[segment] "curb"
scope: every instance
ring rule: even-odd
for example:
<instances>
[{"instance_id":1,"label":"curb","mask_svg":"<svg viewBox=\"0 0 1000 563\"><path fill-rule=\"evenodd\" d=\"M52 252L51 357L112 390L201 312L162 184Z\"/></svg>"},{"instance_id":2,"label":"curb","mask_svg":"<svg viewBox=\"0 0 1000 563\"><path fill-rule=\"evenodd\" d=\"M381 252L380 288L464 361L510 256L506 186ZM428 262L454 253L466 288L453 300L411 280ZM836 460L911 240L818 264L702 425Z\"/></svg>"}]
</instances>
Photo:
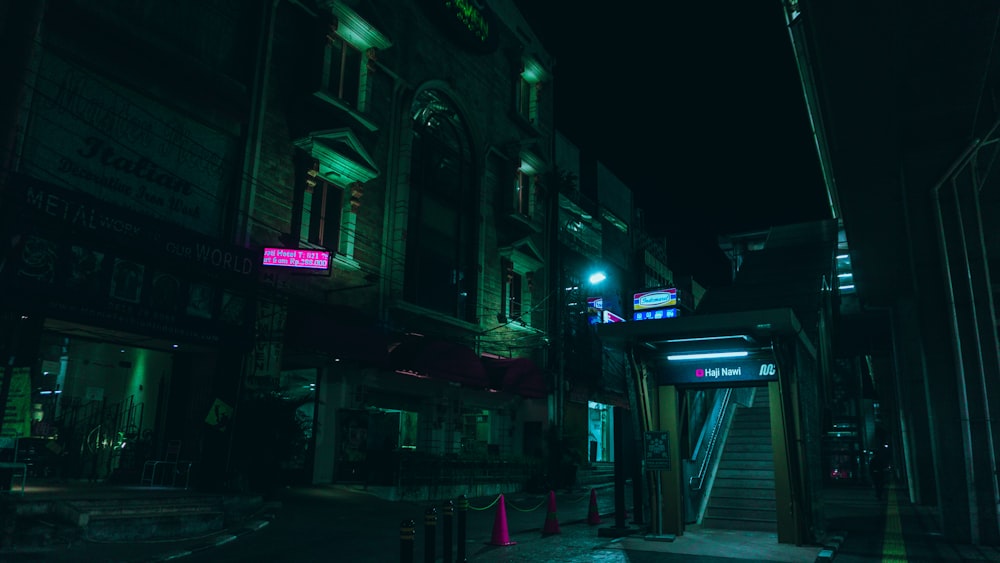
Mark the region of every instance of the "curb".
<instances>
[{"instance_id":1,"label":"curb","mask_svg":"<svg viewBox=\"0 0 1000 563\"><path fill-rule=\"evenodd\" d=\"M134 563L155 563L169 561L175 561L194 554L203 552L229 543L249 534L260 530L267 526L274 518L273 514L264 515L263 519L253 521L239 528L234 529L221 532L209 539L203 544L195 546L189 549L163 555L150 559L144 559Z\"/></svg>"}]
</instances>

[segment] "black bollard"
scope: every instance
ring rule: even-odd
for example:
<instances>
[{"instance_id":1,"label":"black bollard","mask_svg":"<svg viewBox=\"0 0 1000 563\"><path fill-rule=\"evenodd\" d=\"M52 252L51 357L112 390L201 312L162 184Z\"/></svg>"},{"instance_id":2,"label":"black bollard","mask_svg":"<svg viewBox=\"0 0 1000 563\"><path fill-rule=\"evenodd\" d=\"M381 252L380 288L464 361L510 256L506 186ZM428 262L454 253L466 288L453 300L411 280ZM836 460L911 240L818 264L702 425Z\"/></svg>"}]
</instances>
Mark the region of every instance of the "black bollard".
<instances>
[{"instance_id":1,"label":"black bollard","mask_svg":"<svg viewBox=\"0 0 1000 563\"><path fill-rule=\"evenodd\" d=\"M457 509L457 544L456 563L466 563L466 538L467 516L469 505L468 499L465 495L461 495L458 500Z\"/></svg>"},{"instance_id":2,"label":"black bollard","mask_svg":"<svg viewBox=\"0 0 1000 563\"><path fill-rule=\"evenodd\" d=\"M411 519L402 521L400 528L400 563L413 563L414 558L415 522Z\"/></svg>"},{"instance_id":3,"label":"black bollard","mask_svg":"<svg viewBox=\"0 0 1000 563\"><path fill-rule=\"evenodd\" d=\"M447 501L443 508L443 548L442 553L443 559L443 563L452 563L453 526L454 506L453 501Z\"/></svg>"},{"instance_id":4,"label":"black bollard","mask_svg":"<svg viewBox=\"0 0 1000 563\"><path fill-rule=\"evenodd\" d=\"M425 512L425 537L424 541L425 553L424 563L434 563L435 559L435 547L436 537L435 532L437 521L437 510L434 508L428 508Z\"/></svg>"}]
</instances>

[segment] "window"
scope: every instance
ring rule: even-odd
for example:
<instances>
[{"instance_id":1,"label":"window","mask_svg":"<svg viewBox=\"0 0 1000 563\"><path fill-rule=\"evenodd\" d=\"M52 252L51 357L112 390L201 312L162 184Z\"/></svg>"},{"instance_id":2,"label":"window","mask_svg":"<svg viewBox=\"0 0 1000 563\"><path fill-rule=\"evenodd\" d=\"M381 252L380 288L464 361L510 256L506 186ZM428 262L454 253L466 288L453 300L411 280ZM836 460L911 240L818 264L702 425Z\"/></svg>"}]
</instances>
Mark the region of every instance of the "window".
<instances>
[{"instance_id":1,"label":"window","mask_svg":"<svg viewBox=\"0 0 1000 563\"><path fill-rule=\"evenodd\" d=\"M467 322L478 322L477 291L479 275L479 204L477 178L468 127L452 101L441 91L429 89L417 93L411 107L413 134L409 180L409 205L407 223L404 298L409 303Z\"/></svg>"},{"instance_id":2,"label":"window","mask_svg":"<svg viewBox=\"0 0 1000 563\"><path fill-rule=\"evenodd\" d=\"M516 174L515 199L515 208L516 212L525 217L531 218L533 188L534 176L519 168Z\"/></svg>"},{"instance_id":3,"label":"window","mask_svg":"<svg viewBox=\"0 0 1000 563\"><path fill-rule=\"evenodd\" d=\"M363 75L366 69L362 64L363 57L359 49L335 33L328 34L328 44L325 56L325 70L324 83L329 94L351 107L359 109L359 100Z\"/></svg>"},{"instance_id":4,"label":"window","mask_svg":"<svg viewBox=\"0 0 1000 563\"><path fill-rule=\"evenodd\" d=\"M522 218L531 220L535 218L536 212L536 183L538 175L544 168L542 160L536 155L529 151L523 151L520 155L519 166L515 172L511 211L516 215Z\"/></svg>"},{"instance_id":5,"label":"window","mask_svg":"<svg viewBox=\"0 0 1000 563\"><path fill-rule=\"evenodd\" d=\"M534 58L523 58L522 63L522 68L517 78L517 85L515 96L516 113L530 124L537 125L539 115L539 92L544 81L548 79L548 72Z\"/></svg>"},{"instance_id":6,"label":"window","mask_svg":"<svg viewBox=\"0 0 1000 563\"><path fill-rule=\"evenodd\" d=\"M543 261L539 252L530 238L524 238L510 246L498 249L501 257L500 312L499 317L504 317L501 322L513 321L511 326L531 326L531 315L533 307L534 273L542 267Z\"/></svg>"},{"instance_id":7,"label":"window","mask_svg":"<svg viewBox=\"0 0 1000 563\"><path fill-rule=\"evenodd\" d=\"M348 241L350 233L341 234L341 226L352 219L344 216L350 212L350 208L345 209L344 202L344 188L318 177L318 165L310 170L313 180L307 180L307 185L312 184L311 189L307 188L303 208L309 212L303 214L302 229L302 238L313 244L335 251L341 251L340 241ZM350 252L340 252L345 255Z\"/></svg>"},{"instance_id":8,"label":"window","mask_svg":"<svg viewBox=\"0 0 1000 563\"><path fill-rule=\"evenodd\" d=\"M334 105L353 113L366 111L371 89L371 73L377 51L389 48L392 44L387 38L343 2L339 0L333 0L328 4L335 21L329 29L323 60L322 79L322 90L315 94ZM365 125L371 129L374 125L364 121Z\"/></svg>"},{"instance_id":9,"label":"window","mask_svg":"<svg viewBox=\"0 0 1000 563\"><path fill-rule=\"evenodd\" d=\"M297 193L294 217L300 247L328 248L333 254L334 264L356 270L359 266L354 260L356 240L357 215L362 209L361 201L365 184L380 174L370 156L350 130L338 129L314 133L294 143L303 151L299 154L300 188Z\"/></svg>"},{"instance_id":10,"label":"window","mask_svg":"<svg viewBox=\"0 0 1000 563\"><path fill-rule=\"evenodd\" d=\"M537 116L537 90L534 84L528 81L522 73L519 80L519 85L517 101L517 106L518 114L530 123L535 123Z\"/></svg>"}]
</instances>

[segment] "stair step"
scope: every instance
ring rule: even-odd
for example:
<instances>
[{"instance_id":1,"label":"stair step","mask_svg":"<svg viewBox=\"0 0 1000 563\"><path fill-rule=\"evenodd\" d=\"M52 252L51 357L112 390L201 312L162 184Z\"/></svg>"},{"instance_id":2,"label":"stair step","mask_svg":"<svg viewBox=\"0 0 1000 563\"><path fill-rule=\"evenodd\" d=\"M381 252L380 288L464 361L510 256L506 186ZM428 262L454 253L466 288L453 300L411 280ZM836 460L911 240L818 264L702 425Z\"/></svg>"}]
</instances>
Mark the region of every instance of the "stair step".
<instances>
[{"instance_id":1,"label":"stair step","mask_svg":"<svg viewBox=\"0 0 1000 563\"><path fill-rule=\"evenodd\" d=\"M733 444L727 443L723 456L727 455L731 452L753 453L757 453L769 455L769 456L773 454L773 446L769 443L739 443Z\"/></svg>"},{"instance_id":2,"label":"stair step","mask_svg":"<svg viewBox=\"0 0 1000 563\"><path fill-rule=\"evenodd\" d=\"M722 478L716 477L714 484L721 487L741 488L752 489L774 489L774 479L759 478L755 479Z\"/></svg>"},{"instance_id":3,"label":"stair step","mask_svg":"<svg viewBox=\"0 0 1000 563\"><path fill-rule=\"evenodd\" d=\"M709 513L715 516L719 515L716 509L724 509L743 510L762 511L772 513L776 510L776 499L772 498L768 499L733 497L716 497L714 494L708 506Z\"/></svg>"},{"instance_id":4,"label":"stair step","mask_svg":"<svg viewBox=\"0 0 1000 563\"><path fill-rule=\"evenodd\" d=\"M773 457L771 449L766 449L747 451L726 451L723 461L736 461L740 460L755 461L763 461L772 462Z\"/></svg>"},{"instance_id":5,"label":"stair step","mask_svg":"<svg viewBox=\"0 0 1000 563\"><path fill-rule=\"evenodd\" d=\"M717 481L712 490L712 500L717 497L733 499L738 498L742 499L760 501L769 500L773 501L777 498L774 489L761 488L728 487L723 483Z\"/></svg>"},{"instance_id":6,"label":"stair step","mask_svg":"<svg viewBox=\"0 0 1000 563\"><path fill-rule=\"evenodd\" d=\"M771 471L773 475L774 467L773 460L769 458L765 459L735 459L731 456L727 456L720 462L718 470L738 470Z\"/></svg>"},{"instance_id":7,"label":"stair step","mask_svg":"<svg viewBox=\"0 0 1000 563\"><path fill-rule=\"evenodd\" d=\"M725 529L766 532L777 532L777 525L776 521L759 521L735 519L731 519L713 518L705 517L702 522L702 526L719 529Z\"/></svg>"},{"instance_id":8,"label":"stair step","mask_svg":"<svg viewBox=\"0 0 1000 563\"><path fill-rule=\"evenodd\" d=\"M773 480L774 476L774 472L773 467L770 469L719 469L716 474L716 478L753 479L769 479Z\"/></svg>"},{"instance_id":9,"label":"stair step","mask_svg":"<svg viewBox=\"0 0 1000 563\"><path fill-rule=\"evenodd\" d=\"M126 542L155 539L159 540L192 537L218 531L224 529L224 515L222 511L174 511L169 513L137 515L129 514L91 516L84 530L85 537L91 541Z\"/></svg>"}]
</instances>

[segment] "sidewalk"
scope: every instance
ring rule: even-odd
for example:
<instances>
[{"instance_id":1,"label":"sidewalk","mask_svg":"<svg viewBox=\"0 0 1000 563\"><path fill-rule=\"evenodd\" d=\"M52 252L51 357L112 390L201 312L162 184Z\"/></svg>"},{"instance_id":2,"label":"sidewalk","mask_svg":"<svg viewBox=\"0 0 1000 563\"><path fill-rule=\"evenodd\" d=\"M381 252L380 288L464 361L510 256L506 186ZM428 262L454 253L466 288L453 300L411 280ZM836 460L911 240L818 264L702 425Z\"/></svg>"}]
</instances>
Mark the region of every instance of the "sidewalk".
<instances>
[{"instance_id":1,"label":"sidewalk","mask_svg":"<svg viewBox=\"0 0 1000 563\"><path fill-rule=\"evenodd\" d=\"M508 540L515 544L501 547L493 543L499 506L499 496L468 499L466 556L477 563L560 561L595 561L614 563L657 560L717 561L724 558L754 562L801 563L832 561L851 563L882 561L1000 561L1000 548L985 546L958 545L943 539L932 508L912 505L905 497L905 490L890 488L886 499L877 500L869 487L833 488L822 490L826 533L817 545L798 546L778 543L775 533L716 530L690 524L678 537L647 538L645 526L634 526L631 518L626 519L626 526L636 533L615 539L616 526L613 486L593 488L601 524L589 525L591 490L556 491L556 514L549 516L547 495L522 493L504 494ZM283 503L272 503L240 525L203 537L171 541L132 543L98 543L72 539L40 549L22 545L18 550L0 553L1 561L106 562L134 563L185 559L235 561L233 546L245 545L248 550L261 541L293 546L304 533L321 539L330 521L348 521L361 531L346 531L353 545L369 550L356 561L398 561L400 522L411 518L415 524L414 561L421 561L427 532L423 516L428 508L438 508L437 543L443 536L443 502L386 501L347 486L332 485L289 490ZM541 533L550 516L557 520L562 532L555 536ZM352 558L349 544L333 542L346 561ZM632 493L630 485L624 494L628 513L632 517ZM306 555L296 561L322 560ZM304 528L314 524L316 532Z\"/></svg>"}]
</instances>

